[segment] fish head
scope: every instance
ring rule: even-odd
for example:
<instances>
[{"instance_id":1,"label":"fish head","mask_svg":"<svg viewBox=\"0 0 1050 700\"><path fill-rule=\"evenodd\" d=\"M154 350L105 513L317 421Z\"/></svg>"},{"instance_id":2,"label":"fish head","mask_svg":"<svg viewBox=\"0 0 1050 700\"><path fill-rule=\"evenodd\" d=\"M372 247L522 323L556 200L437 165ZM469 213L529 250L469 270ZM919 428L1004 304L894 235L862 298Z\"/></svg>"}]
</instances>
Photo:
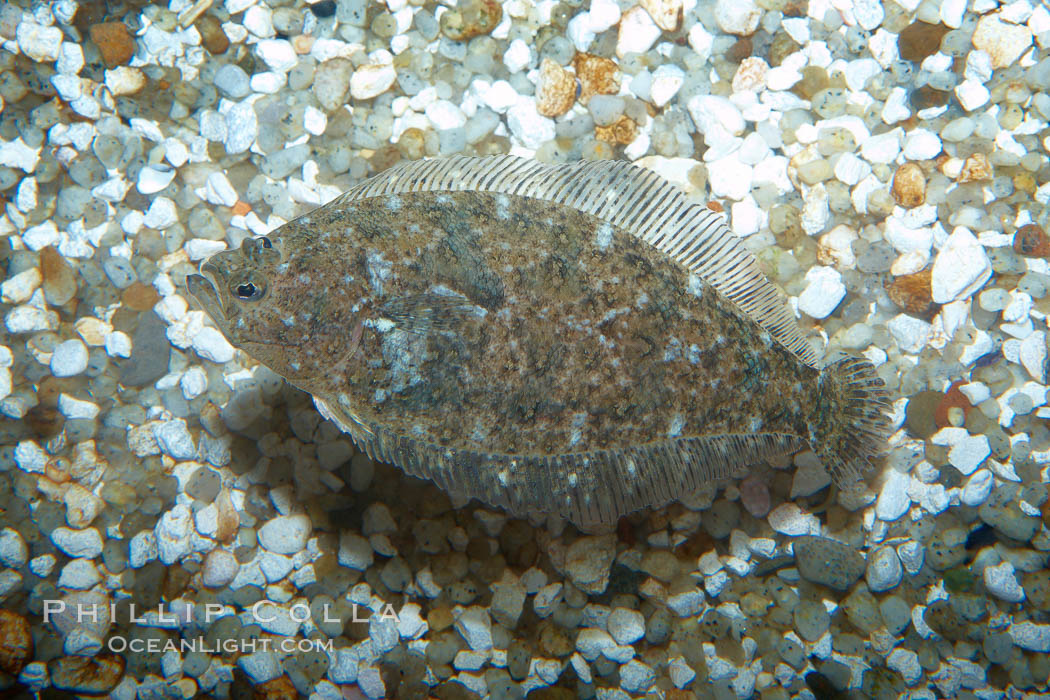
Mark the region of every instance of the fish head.
<instances>
[{"instance_id":1,"label":"fish head","mask_svg":"<svg viewBox=\"0 0 1050 700\"><path fill-rule=\"evenodd\" d=\"M305 340L290 321L311 295L308 285L296 284L285 263L281 236L272 234L265 237L245 239L240 247L215 254L200 264L200 274L187 275L186 281L189 292L231 344L245 351L255 359L294 381L296 352Z\"/></svg>"}]
</instances>

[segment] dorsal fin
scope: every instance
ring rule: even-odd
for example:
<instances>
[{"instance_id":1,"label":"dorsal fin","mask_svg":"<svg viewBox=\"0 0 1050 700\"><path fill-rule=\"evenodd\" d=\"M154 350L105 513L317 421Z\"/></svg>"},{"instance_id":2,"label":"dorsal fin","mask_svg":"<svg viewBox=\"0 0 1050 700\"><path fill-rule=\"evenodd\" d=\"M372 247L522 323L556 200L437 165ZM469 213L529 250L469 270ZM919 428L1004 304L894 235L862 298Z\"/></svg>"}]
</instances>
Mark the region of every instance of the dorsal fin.
<instances>
[{"instance_id":1,"label":"dorsal fin","mask_svg":"<svg viewBox=\"0 0 1050 700\"><path fill-rule=\"evenodd\" d=\"M561 204L589 213L645 241L664 252L711 285L767 330L772 337L809 366L817 367L818 356L801 331L791 311L779 293L759 269L758 262L718 214L688 201L682 192L655 173L622 161L584 161L561 165L549 165L511 155L485 158L459 156L402 163L356 186L329 204L335 207L365 198L411 192L484 191L533 197Z\"/></svg>"}]
</instances>

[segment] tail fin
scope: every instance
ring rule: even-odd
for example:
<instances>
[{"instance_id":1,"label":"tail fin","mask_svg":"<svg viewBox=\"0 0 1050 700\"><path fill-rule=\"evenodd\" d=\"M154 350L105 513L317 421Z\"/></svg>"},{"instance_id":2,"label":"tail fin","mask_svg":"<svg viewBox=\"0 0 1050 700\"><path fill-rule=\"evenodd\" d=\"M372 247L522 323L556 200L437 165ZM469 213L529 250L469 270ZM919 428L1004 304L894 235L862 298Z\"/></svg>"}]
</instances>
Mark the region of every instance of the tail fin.
<instances>
[{"instance_id":1,"label":"tail fin","mask_svg":"<svg viewBox=\"0 0 1050 700\"><path fill-rule=\"evenodd\" d=\"M837 486L847 489L856 485L871 464L871 460L879 457L886 449L890 425L887 413L889 402L884 382L875 372L874 366L862 358L846 357L830 364L821 371L818 382L820 396L816 413L810 427L810 442Z\"/></svg>"}]
</instances>

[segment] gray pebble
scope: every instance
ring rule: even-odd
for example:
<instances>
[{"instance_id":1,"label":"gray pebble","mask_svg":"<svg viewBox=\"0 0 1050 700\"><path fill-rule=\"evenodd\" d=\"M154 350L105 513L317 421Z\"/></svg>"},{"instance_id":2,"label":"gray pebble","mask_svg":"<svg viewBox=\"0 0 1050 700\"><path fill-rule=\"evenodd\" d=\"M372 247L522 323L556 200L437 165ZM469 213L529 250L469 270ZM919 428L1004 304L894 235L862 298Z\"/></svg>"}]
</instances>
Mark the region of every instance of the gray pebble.
<instances>
[{"instance_id":1,"label":"gray pebble","mask_svg":"<svg viewBox=\"0 0 1050 700\"><path fill-rule=\"evenodd\" d=\"M166 373L168 369L171 347L166 335L166 325L153 311L140 314L139 322L132 336L132 352L130 358L121 365L120 384L136 387L152 384Z\"/></svg>"},{"instance_id":2,"label":"gray pebble","mask_svg":"<svg viewBox=\"0 0 1050 700\"><path fill-rule=\"evenodd\" d=\"M588 104L588 109L596 125L601 126L607 126L615 123L623 114L625 107L625 100L620 96L598 94L592 97Z\"/></svg>"},{"instance_id":3,"label":"gray pebble","mask_svg":"<svg viewBox=\"0 0 1050 700\"><path fill-rule=\"evenodd\" d=\"M820 584L839 591L848 591L861 577L866 569L864 559L851 547L835 540L816 536L803 536L794 538L793 544L797 567L801 576L808 581Z\"/></svg>"},{"instance_id":4,"label":"gray pebble","mask_svg":"<svg viewBox=\"0 0 1050 700\"><path fill-rule=\"evenodd\" d=\"M235 64L226 64L219 69L214 76L213 83L225 96L237 99L247 96L250 92L250 82L248 74L239 66Z\"/></svg>"},{"instance_id":5,"label":"gray pebble","mask_svg":"<svg viewBox=\"0 0 1050 700\"><path fill-rule=\"evenodd\" d=\"M113 285L119 289L123 289L129 286L137 280L137 275L131 261L125 258L118 256L107 258L103 264L103 270Z\"/></svg>"},{"instance_id":6,"label":"gray pebble","mask_svg":"<svg viewBox=\"0 0 1050 700\"><path fill-rule=\"evenodd\" d=\"M221 477L218 472L207 467L203 467L196 470L187 481L186 486L186 493L192 497L207 503L211 503L218 494L221 487Z\"/></svg>"}]
</instances>

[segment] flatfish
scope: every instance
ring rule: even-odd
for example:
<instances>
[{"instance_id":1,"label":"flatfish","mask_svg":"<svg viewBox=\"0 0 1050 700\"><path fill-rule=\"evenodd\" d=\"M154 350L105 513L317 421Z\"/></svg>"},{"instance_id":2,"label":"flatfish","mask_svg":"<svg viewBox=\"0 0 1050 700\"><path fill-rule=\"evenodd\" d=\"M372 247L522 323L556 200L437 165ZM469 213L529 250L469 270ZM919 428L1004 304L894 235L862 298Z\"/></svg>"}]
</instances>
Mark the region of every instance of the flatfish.
<instances>
[{"instance_id":1,"label":"flatfish","mask_svg":"<svg viewBox=\"0 0 1050 700\"><path fill-rule=\"evenodd\" d=\"M766 458L812 447L839 486L852 486L885 445L888 425L885 387L868 362L847 356L822 368L783 297L761 273L755 259L715 213L687 201L681 192L657 175L624 162L605 161L552 165L503 155L490 158L452 157L399 164L264 237L246 239L239 248L214 255L186 280L190 291L230 342L313 396L320 413L336 422L368 455L435 482L451 493L503 508L513 514L554 513L586 529L602 528L633 510L669 503L708 481L734 476Z\"/></svg>"}]
</instances>

